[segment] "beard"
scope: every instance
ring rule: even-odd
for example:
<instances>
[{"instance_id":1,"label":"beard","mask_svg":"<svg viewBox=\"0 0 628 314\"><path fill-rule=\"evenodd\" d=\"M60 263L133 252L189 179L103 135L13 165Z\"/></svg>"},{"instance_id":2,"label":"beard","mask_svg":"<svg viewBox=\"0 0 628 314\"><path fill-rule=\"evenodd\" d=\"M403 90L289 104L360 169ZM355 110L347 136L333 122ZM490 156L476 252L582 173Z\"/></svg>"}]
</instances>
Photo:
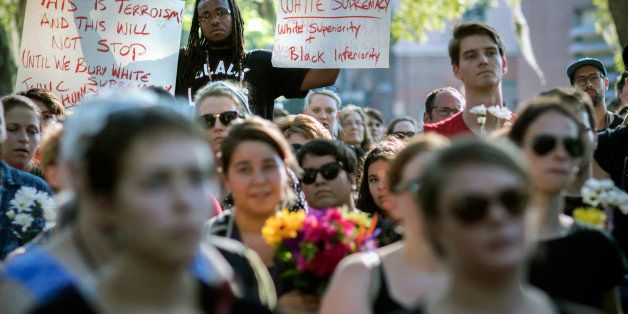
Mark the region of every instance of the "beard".
<instances>
[{"instance_id":1,"label":"beard","mask_svg":"<svg viewBox=\"0 0 628 314\"><path fill-rule=\"evenodd\" d=\"M229 35L229 36L221 40L215 41L210 41L208 40L210 47L226 47L233 48L231 46L233 35Z\"/></svg>"},{"instance_id":2,"label":"beard","mask_svg":"<svg viewBox=\"0 0 628 314\"><path fill-rule=\"evenodd\" d=\"M594 107L598 107L603 104L603 94L598 91L599 90L592 89L591 90L587 90L587 92L589 91L593 91L594 93L594 95L589 95L593 104Z\"/></svg>"}]
</instances>

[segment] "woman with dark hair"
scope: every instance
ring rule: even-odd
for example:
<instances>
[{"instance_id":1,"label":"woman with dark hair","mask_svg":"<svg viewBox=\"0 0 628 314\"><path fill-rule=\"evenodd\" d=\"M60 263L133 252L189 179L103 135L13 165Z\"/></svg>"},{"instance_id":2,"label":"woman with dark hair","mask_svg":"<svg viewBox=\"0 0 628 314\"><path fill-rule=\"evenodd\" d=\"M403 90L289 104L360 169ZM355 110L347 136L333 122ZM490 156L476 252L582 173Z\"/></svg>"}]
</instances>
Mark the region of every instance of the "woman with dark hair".
<instances>
[{"instance_id":1,"label":"woman with dark hair","mask_svg":"<svg viewBox=\"0 0 628 314\"><path fill-rule=\"evenodd\" d=\"M62 161L69 166L77 216L73 225L60 231L47 245L30 247L25 253L10 259L4 268L0 282L0 302L11 313L22 313L26 309L41 306L40 312L141 312L162 311L183 312L214 311L217 306L229 306L236 309L242 306L231 294L224 269L230 270L226 263L212 247L200 245L204 221L210 217L210 192L215 185L211 155L199 129L178 111L164 107L153 95L135 96L118 94L87 103L68 121L62 140ZM105 265L111 266L105 276L100 276Z\"/></svg>"},{"instance_id":2,"label":"woman with dark hair","mask_svg":"<svg viewBox=\"0 0 628 314\"><path fill-rule=\"evenodd\" d=\"M617 286L625 272L625 268L622 254L614 240L606 233L577 222L563 213L564 207L563 195L577 172L586 147L583 142L584 129L579 127L579 121L561 103L560 98L539 96L533 99L522 107L509 134L510 139L520 146L528 162L532 165L531 172L532 193L531 197L530 226L531 236L538 243L530 259L529 281L555 298L594 307L608 313L620 313L617 291Z\"/></svg>"},{"instance_id":3,"label":"woman with dark hair","mask_svg":"<svg viewBox=\"0 0 628 314\"><path fill-rule=\"evenodd\" d=\"M34 157L41 143L42 135L42 127L41 112L31 99L22 96L15 95L3 100L6 135L3 147L3 160L13 167L17 169L32 173L43 178L43 174L39 166L38 162Z\"/></svg>"},{"instance_id":4,"label":"woman with dark hair","mask_svg":"<svg viewBox=\"0 0 628 314\"><path fill-rule=\"evenodd\" d=\"M209 233L216 235L234 239L240 241L257 253L265 265L270 269L277 285L279 279L274 269L275 263L274 258L275 248L264 241L261 230L268 218L274 215L276 211L291 204L294 198L289 181L289 169L296 171L298 166L289 145L278 129L269 121L254 117L234 124L222 143L222 174L226 188L231 193L233 201L233 208L214 218L208 223ZM280 292L282 287L277 287Z\"/></svg>"},{"instance_id":5,"label":"woman with dark hair","mask_svg":"<svg viewBox=\"0 0 628 314\"><path fill-rule=\"evenodd\" d=\"M371 149L367 154L361 167L356 207L361 210L370 214L377 223L377 227L381 229L378 238L378 246L388 245L401 239L401 231L399 225L400 217L398 211L390 196L390 187L387 176L389 172L390 164L404 147L406 143L395 137L388 137L383 140L374 144Z\"/></svg>"},{"instance_id":6,"label":"woman with dark hair","mask_svg":"<svg viewBox=\"0 0 628 314\"><path fill-rule=\"evenodd\" d=\"M547 296L537 289L525 285L523 276L526 257L525 220L530 181L525 163L518 155L515 147L506 143L489 143L478 140L463 140L439 152L425 165L417 193L424 220L428 239L436 251L443 259L450 277L448 286L434 299L429 301L426 306L428 313L557 313L556 309Z\"/></svg>"},{"instance_id":7,"label":"woman with dark hair","mask_svg":"<svg viewBox=\"0 0 628 314\"><path fill-rule=\"evenodd\" d=\"M388 172L388 179L394 188L389 201L395 205L405 233L404 240L380 248L373 252L354 254L342 260L335 272L324 298L321 313L400 313L414 310L418 304L422 303L429 294L442 287L446 279L442 268L424 235L425 229L415 195L417 179L424 170L424 165L433 152L448 145L448 140L438 135L431 134L414 139L402 150L396 153Z\"/></svg>"}]
</instances>

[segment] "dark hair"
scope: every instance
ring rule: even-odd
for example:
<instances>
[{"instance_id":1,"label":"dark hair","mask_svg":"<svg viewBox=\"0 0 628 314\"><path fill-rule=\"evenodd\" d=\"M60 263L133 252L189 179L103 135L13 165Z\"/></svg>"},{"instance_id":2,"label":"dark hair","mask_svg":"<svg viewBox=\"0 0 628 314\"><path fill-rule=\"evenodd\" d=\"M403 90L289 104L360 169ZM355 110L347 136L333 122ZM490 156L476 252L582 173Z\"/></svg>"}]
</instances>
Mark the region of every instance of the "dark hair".
<instances>
[{"instance_id":1,"label":"dark hair","mask_svg":"<svg viewBox=\"0 0 628 314\"><path fill-rule=\"evenodd\" d=\"M451 64L458 66L460 58L460 43L464 38L475 35L484 35L490 37L497 46L500 54L503 58L505 49L502 40L496 30L488 24L483 22L470 22L456 25L452 32L452 38L449 43L448 47Z\"/></svg>"},{"instance_id":2,"label":"dark hair","mask_svg":"<svg viewBox=\"0 0 628 314\"><path fill-rule=\"evenodd\" d=\"M382 114L381 111L378 110L374 108L368 107L364 107L363 110L367 116L374 119L378 121L382 124L384 124L384 119Z\"/></svg>"},{"instance_id":3,"label":"dark hair","mask_svg":"<svg viewBox=\"0 0 628 314\"><path fill-rule=\"evenodd\" d=\"M421 209L428 223L438 217L441 193L451 178L453 173L464 166L487 165L498 166L511 172L519 178L521 183L528 187L530 183L530 179L525 162L517 148L506 140L496 140L490 142L480 139L462 138L455 142L452 146L436 152L425 167L421 180L421 185L417 194Z\"/></svg>"},{"instance_id":4,"label":"dark hair","mask_svg":"<svg viewBox=\"0 0 628 314\"><path fill-rule=\"evenodd\" d=\"M126 155L132 145L140 139L147 137L157 137L164 134L179 134L186 138L196 139L201 143L205 143L204 137L199 127L192 123L187 118L171 109L164 107L154 107L142 108L134 107L121 110L110 114L104 122L103 129L93 136L86 148L84 159L88 185L93 192L108 196L112 195L120 177Z\"/></svg>"},{"instance_id":5,"label":"dark hair","mask_svg":"<svg viewBox=\"0 0 628 314\"><path fill-rule=\"evenodd\" d=\"M434 107L434 103L436 96L444 92L448 92L462 96L458 90L450 86L447 87L439 88L432 91L427 95L425 103L425 111L430 117L431 119L431 114Z\"/></svg>"},{"instance_id":6,"label":"dark hair","mask_svg":"<svg viewBox=\"0 0 628 314\"><path fill-rule=\"evenodd\" d=\"M177 72L177 90L184 89L192 85L196 76L196 72L202 70L203 63L207 62L208 56L210 49L210 44L208 40L202 36L200 25L198 18L198 7L200 3L209 0L196 0L195 2L188 42L187 46L180 55L180 65ZM244 47L244 37L243 33L244 27L244 23L238 6L235 0L226 0L230 7L232 19L232 26L231 39L232 54L230 59L235 65L235 72L242 73L246 59L246 55Z\"/></svg>"},{"instance_id":7,"label":"dark hair","mask_svg":"<svg viewBox=\"0 0 628 314\"><path fill-rule=\"evenodd\" d=\"M391 162L404 147L406 142L393 136L389 136L380 141L375 143L367 154L360 168L359 184L358 191L358 197L356 207L363 211L370 213L378 212L378 213L382 214L382 209L377 206L369 189L368 176L369 178L369 170L370 165L380 160Z\"/></svg>"},{"instance_id":8,"label":"dark hair","mask_svg":"<svg viewBox=\"0 0 628 314\"><path fill-rule=\"evenodd\" d=\"M410 122L415 128L418 131L419 130L417 121L414 119L408 116L398 116L400 117L396 117L392 120L389 123L386 130L386 135L390 135L393 134L394 129L396 125L397 124L401 122L406 121Z\"/></svg>"},{"instance_id":9,"label":"dark hair","mask_svg":"<svg viewBox=\"0 0 628 314\"><path fill-rule=\"evenodd\" d=\"M585 112L587 115L587 120L591 128L592 128L595 133L596 125L593 107L591 99L588 94L579 89L571 87L560 87L558 88L552 89L540 93L539 96L546 97L556 97L559 103L565 105L565 108L573 114L576 114L580 112Z\"/></svg>"},{"instance_id":10,"label":"dark hair","mask_svg":"<svg viewBox=\"0 0 628 314\"><path fill-rule=\"evenodd\" d=\"M7 113L13 109L18 108L23 108L34 112L39 122L39 127L41 132L41 125L42 121L41 117L41 113L39 109L35 103L30 99L24 96L12 94L13 95L8 95L0 98L0 102L2 103L5 117L6 118ZM6 121L4 121L5 126L6 128Z\"/></svg>"},{"instance_id":11,"label":"dark hair","mask_svg":"<svg viewBox=\"0 0 628 314\"><path fill-rule=\"evenodd\" d=\"M616 84L616 88L617 98L620 98L619 95L622 91L625 86L625 82L628 77L628 71L624 71L618 78ZM618 99L622 101L620 102L624 102L628 101L628 99Z\"/></svg>"},{"instance_id":12,"label":"dark hair","mask_svg":"<svg viewBox=\"0 0 628 314\"><path fill-rule=\"evenodd\" d=\"M18 92L17 94L27 97L30 99L42 102L47 108L51 113L56 115L60 118L65 118L65 108L57 97L51 92L42 88L32 88L26 91Z\"/></svg>"},{"instance_id":13,"label":"dark hair","mask_svg":"<svg viewBox=\"0 0 628 314\"><path fill-rule=\"evenodd\" d=\"M518 146L523 146L523 140L531 124L542 115L552 111L559 113L572 120L578 126L578 136L581 140L584 135L584 130L576 117L567 109L563 105L558 97L537 96L522 105L518 113L518 118L513 124L507 136Z\"/></svg>"},{"instance_id":14,"label":"dark hair","mask_svg":"<svg viewBox=\"0 0 628 314\"><path fill-rule=\"evenodd\" d=\"M271 147L280 157L283 161L285 165L293 170L298 170L296 166L295 158L289 145L286 140L276 126L269 121L258 117L251 117L234 123L227 135L223 140L221 152L222 152L222 172L227 174L228 170L233 154L240 144L247 141L253 141L265 143Z\"/></svg>"},{"instance_id":15,"label":"dark hair","mask_svg":"<svg viewBox=\"0 0 628 314\"><path fill-rule=\"evenodd\" d=\"M408 162L409 162L416 156L420 154L437 150L449 146L450 142L449 139L436 133L431 132L422 134L411 139L407 144L403 150L401 150L393 160L388 171L389 187L391 190L396 186L402 182L402 173Z\"/></svg>"},{"instance_id":16,"label":"dark hair","mask_svg":"<svg viewBox=\"0 0 628 314\"><path fill-rule=\"evenodd\" d=\"M338 161L342 163L345 170L349 174L352 181L354 180L357 172L357 159L353 150L346 144L342 142L324 139L314 139L302 146L298 153L297 158L299 165L303 165L304 158L308 155L321 156L327 156L329 155L333 157Z\"/></svg>"}]
</instances>

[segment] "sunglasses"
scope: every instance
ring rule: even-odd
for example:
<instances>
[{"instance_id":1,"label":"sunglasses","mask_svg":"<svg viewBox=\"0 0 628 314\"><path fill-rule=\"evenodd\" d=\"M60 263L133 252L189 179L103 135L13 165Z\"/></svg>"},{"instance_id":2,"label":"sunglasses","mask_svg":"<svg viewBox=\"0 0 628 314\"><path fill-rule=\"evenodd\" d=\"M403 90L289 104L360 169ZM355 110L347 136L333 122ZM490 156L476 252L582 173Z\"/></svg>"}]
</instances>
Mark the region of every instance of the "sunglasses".
<instances>
[{"instance_id":1,"label":"sunglasses","mask_svg":"<svg viewBox=\"0 0 628 314\"><path fill-rule=\"evenodd\" d=\"M451 207L452 212L457 219L464 224L471 225L479 222L485 218L490 210L490 206L495 202L499 202L511 216L520 216L526 208L527 204L528 194L522 190L515 187L510 189L505 189L493 196L489 196L478 194L469 194L456 200Z\"/></svg>"},{"instance_id":2,"label":"sunglasses","mask_svg":"<svg viewBox=\"0 0 628 314\"><path fill-rule=\"evenodd\" d=\"M315 168L304 168L301 181L304 184L312 184L316 181L318 172L320 172L322 176L325 180L331 180L335 179L343 168L342 162L332 162L322 165L319 169Z\"/></svg>"},{"instance_id":3,"label":"sunglasses","mask_svg":"<svg viewBox=\"0 0 628 314\"><path fill-rule=\"evenodd\" d=\"M562 141L562 144L566 152L572 157L581 157L584 152L584 143L580 139L567 137L562 138L562 140L554 136L548 135L538 135L533 139L532 144L532 148L537 155L542 156L546 155L556 148L558 141Z\"/></svg>"},{"instance_id":4,"label":"sunglasses","mask_svg":"<svg viewBox=\"0 0 628 314\"><path fill-rule=\"evenodd\" d=\"M398 132L393 132L391 135L398 138L399 139L403 139L412 137L416 135L416 132L409 131L405 132L401 132L402 131Z\"/></svg>"},{"instance_id":5,"label":"sunglasses","mask_svg":"<svg viewBox=\"0 0 628 314\"><path fill-rule=\"evenodd\" d=\"M228 126L235 120L242 117L239 112L235 111L225 111L218 115L210 114L206 114L198 117L198 121L204 129L210 129L214 127L217 119L216 120L216 116L224 126Z\"/></svg>"}]
</instances>

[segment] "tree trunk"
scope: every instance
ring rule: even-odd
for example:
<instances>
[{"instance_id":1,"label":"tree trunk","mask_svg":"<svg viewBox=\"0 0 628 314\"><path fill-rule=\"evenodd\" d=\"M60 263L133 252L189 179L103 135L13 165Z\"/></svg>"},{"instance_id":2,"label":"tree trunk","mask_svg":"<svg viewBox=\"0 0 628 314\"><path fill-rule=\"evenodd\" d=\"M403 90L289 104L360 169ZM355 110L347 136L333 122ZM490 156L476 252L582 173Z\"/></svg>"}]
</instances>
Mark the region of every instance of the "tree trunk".
<instances>
[{"instance_id":1,"label":"tree trunk","mask_svg":"<svg viewBox=\"0 0 628 314\"><path fill-rule=\"evenodd\" d=\"M616 28L619 41L622 47L628 44L628 18L626 14L628 11L628 0L608 0L609 10L611 14Z\"/></svg>"}]
</instances>

